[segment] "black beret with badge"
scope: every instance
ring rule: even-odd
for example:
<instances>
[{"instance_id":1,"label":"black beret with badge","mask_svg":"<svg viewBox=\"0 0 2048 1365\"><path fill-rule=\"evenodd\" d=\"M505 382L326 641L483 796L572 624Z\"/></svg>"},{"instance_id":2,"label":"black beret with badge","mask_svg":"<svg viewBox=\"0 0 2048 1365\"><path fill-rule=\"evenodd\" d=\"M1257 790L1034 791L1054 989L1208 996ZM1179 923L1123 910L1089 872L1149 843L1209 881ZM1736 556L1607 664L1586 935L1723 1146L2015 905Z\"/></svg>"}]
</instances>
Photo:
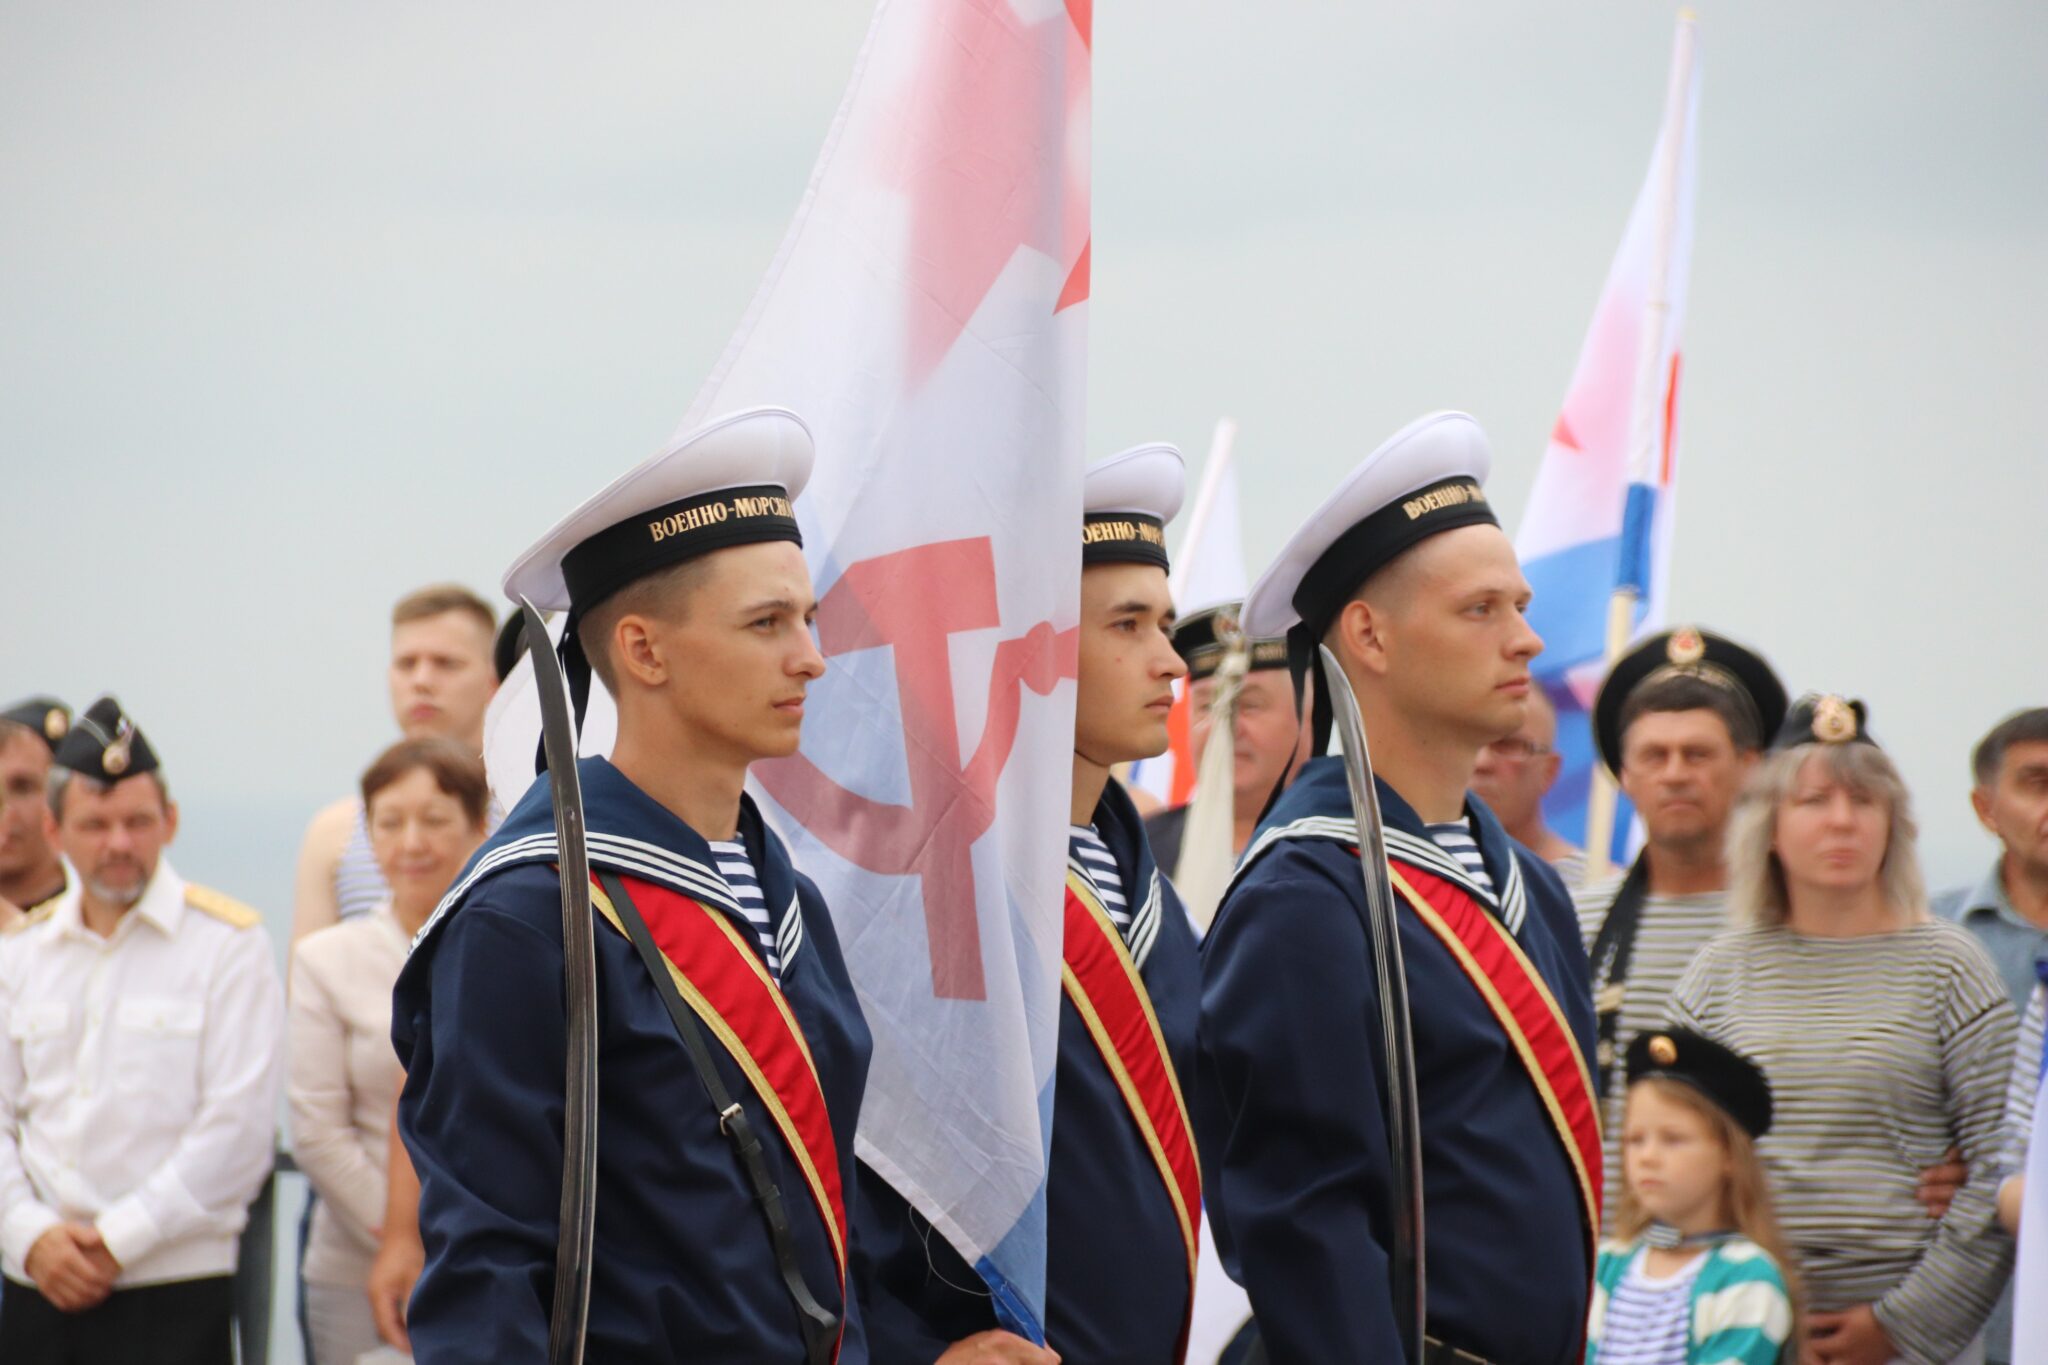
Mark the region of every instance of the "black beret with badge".
<instances>
[{"instance_id":1,"label":"black beret with badge","mask_svg":"<svg viewBox=\"0 0 2048 1365\"><path fill-rule=\"evenodd\" d=\"M1642 687L1676 677L1689 677L1723 691L1751 716L1759 743L1768 745L1784 720L1788 696L1781 681L1760 654L1722 635L1693 626L1685 626L1644 638L1618 659L1601 684L1592 709L1594 733L1602 759L1611 772L1619 773L1623 740L1621 717L1630 698Z\"/></svg>"},{"instance_id":2,"label":"black beret with badge","mask_svg":"<svg viewBox=\"0 0 2048 1365\"><path fill-rule=\"evenodd\" d=\"M1191 613L1176 622L1173 633L1173 645L1188 668L1188 681L1195 682L1210 677L1216 672L1231 647L1240 642L1246 653L1248 671L1287 668L1287 643L1284 637L1248 637L1243 635L1240 624L1241 602L1226 602Z\"/></svg>"},{"instance_id":3,"label":"black beret with badge","mask_svg":"<svg viewBox=\"0 0 2048 1365\"><path fill-rule=\"evenodd\" d=\"M86 711L75 718L53 754L54 763L93 780L110 785L130 777L156 771L161 766L150 743L111 695L94 702Z\"/></svg>"},{"instance_id":4,"label":"black beret with badge","mask_svg":"<svg viewBox=\"0 0 2048 1365\"><path fill-rule=\"evenodd\" d=\"M1630 1085L1647 1077L1675 1080L1695 1088L1728 1114L1751 1138L1760 1138L1771 1129L1774 1098L1763 1070L1747 1057L1695 1031L1677 1028L1641 1032L1631 1043L1626 1054L1626 1079Z\"/></svg>"},{"instance_id":5,"label":"black beret with badge","mask_svg":"<svg viewBox=\"0 0 2048 1365\"><path fill-rule=\"evenodd\" d=\"M1180 509L1185 493L1185 463L1179 450L1170 444L1153 443L1130 448L1087 468L1083 477L1082 561L1084 568L1105 563L1134 563L1169 568L1164 529Z\"/></svg>"},{"instance_id":6,"label":"black beret with badge","mask_svg":"<svg viewBox=\"0 0 2048 1365\"><path fill-rule=\"evenodd\" d=\"M1838 695L1808 693L1791 707L1770 746L1774 751L1814 743L1829 745L1859 743L1880 747L1868 731L1866 705L1860 700L1846 699Z\"/></svg>"},{"instance_id":7,"label":"black beret with badge","mask_svg":"<svg viewBox=\"0 0 2048 1365\"><path fill-rule=\"evenodd\" d=\"M9 707L0 714L1 719L20 725L36 734L53 752L69 730L72 714L70 708L57 699L46 696L35 696Z\"/></svg>"}]
</instances>

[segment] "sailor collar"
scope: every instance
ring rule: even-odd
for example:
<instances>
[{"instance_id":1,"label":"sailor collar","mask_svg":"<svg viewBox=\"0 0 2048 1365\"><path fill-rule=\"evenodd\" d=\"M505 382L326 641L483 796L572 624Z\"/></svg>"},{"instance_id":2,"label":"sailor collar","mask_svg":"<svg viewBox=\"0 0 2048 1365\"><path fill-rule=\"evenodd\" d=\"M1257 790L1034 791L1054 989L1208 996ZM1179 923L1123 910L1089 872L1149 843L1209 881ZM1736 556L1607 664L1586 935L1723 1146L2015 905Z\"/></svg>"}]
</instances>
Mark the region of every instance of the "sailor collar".
<instances>
[{"instance_id":1,"label":"sailor collar","mask_svg":"<svg viewBox=\"0 0 2048 1365\"><path fill-rule=\"evenodd\" d=\"M1526 885L1521 866L1503 829L1482 803L1468 798L1465 809L1484 863L1495 885L1492 890L1475 881L1460 863L1431 838L1424 823L1403 798L1383 780L1375 777L1388 855L1456 885L1486 907L1512 934L1519 934L1528 914ZM1341 758L1328 755L1308 762L1237 863L1230 886L1233 891L1261 855L1290 840L1321 840L1356 849L1361 845Z\"/></svg>"}]
</instances>

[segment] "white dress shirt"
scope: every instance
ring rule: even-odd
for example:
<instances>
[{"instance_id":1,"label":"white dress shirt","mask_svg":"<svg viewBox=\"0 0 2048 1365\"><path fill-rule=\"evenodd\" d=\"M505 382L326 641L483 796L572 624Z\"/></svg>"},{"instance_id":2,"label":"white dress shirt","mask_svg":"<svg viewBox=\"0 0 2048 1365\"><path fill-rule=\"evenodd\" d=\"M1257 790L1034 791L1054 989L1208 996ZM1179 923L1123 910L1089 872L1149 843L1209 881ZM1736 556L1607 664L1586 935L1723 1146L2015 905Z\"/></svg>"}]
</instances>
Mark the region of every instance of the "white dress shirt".
<instances>
[{"instance_id":1,"label":"white dress shirt","mask_svg":"<svg viewBox=\"0 0 2048 1365\"><path fill-rule=\"evenodd\" d=\"M268 938L254 913L202 888L190 887L162 859L143 895L105 939L83 925L77 878L45 911L0 942L0 1259L8 1276L26 1282L26 1253L58 1221L92 1221L122 1269L117 1288L232 1272L247 1208L271 1167L282 1060L283 1000Z\"/></svg>"}]
</instances>

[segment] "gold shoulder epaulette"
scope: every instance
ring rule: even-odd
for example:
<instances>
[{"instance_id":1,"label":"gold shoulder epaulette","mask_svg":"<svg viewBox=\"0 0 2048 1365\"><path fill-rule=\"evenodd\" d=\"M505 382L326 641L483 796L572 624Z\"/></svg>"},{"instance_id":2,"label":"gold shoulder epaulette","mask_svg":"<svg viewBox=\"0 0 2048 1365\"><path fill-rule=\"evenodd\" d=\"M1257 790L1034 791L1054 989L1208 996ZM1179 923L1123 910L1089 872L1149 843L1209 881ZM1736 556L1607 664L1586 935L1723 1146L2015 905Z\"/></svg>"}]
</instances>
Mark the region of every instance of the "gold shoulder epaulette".
<instances>
[{"instance_id":1,"label":"gold shoulder epaulette","mask_svg":"<svg viewBox=\"0 0 2048 1365\"><path fill-rule=\"evenodd\" d=\"M185 900L188 906L239 929L255 928L263 922L260 912L214 889L189 883L185 887Z\"/></svg>"},{"instance_id":2,"label":"gold shoulder epaulette","mask_svg":"<svg viewBox=\"0 0 2048 1365\"><path fill-rule=\"evenodd\" d=\"M0 934L11 935L19 933L49 917L55 908L57 897L52 897L24 912L21 917L1 931Z\"/></svg>"}]
</instances>

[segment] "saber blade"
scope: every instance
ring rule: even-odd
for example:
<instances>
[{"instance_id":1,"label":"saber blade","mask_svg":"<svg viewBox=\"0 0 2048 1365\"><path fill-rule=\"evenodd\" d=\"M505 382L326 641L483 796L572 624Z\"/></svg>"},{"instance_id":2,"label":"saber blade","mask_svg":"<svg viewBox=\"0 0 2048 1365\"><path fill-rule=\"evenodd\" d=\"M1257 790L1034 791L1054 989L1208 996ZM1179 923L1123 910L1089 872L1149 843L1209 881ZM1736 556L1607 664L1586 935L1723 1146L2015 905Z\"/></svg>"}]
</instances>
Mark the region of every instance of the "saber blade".
<instances>
[{"instance_id":1,"label":"saber blade","mask_svg":"<svg viewBox=\"0 0 2048 1365\"><path fill-rule=\"evenodd\" d=\"M1421 1136L1411 1022L1393 891L1389 875L1383 825L1361 714L1350 682L1330 648L1320 645L1321 671L1329 694L1359 836L1360 860L1379 1000L1387 1089L1384 1099L1394 1198L1390 1266L1392 1300L1406 1360L1415 1365L1421 1360L1426 1308Z\"/></svg>"},{"instance_id":2,"label":"saber blade","mask_svg":"<svg viewBox=\"0 0 2048 1365\"><path fill-rule=\"evenodd\" d=\"M567 1017L563 1174L554 1293L550 1319L549 1358L551 1365L582 1365L592 1280L595 1217L598 1062L594 941L585 819L576 760L576 735L565 683L544 619L524 596L519 601L541 712L543 750L547 764L556 834L560 878Z\"/></svg>"}]
</instances>

